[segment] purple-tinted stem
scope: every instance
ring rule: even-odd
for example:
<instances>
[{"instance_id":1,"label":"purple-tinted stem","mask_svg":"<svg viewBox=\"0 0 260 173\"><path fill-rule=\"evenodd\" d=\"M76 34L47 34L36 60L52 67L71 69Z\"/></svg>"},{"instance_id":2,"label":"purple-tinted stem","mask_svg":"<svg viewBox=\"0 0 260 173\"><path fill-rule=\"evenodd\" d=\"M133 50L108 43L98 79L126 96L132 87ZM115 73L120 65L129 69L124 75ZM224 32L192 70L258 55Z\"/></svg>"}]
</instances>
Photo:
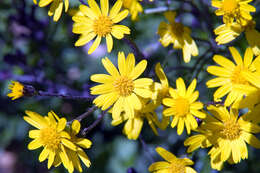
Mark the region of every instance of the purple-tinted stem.
<instances>
[{"instance_id":1,"label":"purple-tinted stem","mask_svg":"<svg viewBox=\"0 0 260 173\"><path fill-rule=\"evenodd\" d=\"M78 0L84 5L87 5L87 3L82 0Z\"/></svg>"},{"instance_id":2,"label":"purple-tinted stem","mask_svg":"<svg viewBox=\"0 0 260 173\"><path fill-rule=\"evenodd\" d=\"M146 59L146 57L144 55L137 46L132 40L126 37L124 37L123 40L132 50L136 58L139 58L141 60L142 59Z\"/></svg>"},{"instance_id":3,"label":"purple-tinted stem","mask_svg":"<svg viewBox=\"0 0 260 173\"><path fill-rule=\"evenodd\" d=\"M87 111L76 118L72 120L69 122L67 123L70 124L75 120L81 121L93 113L97 108L94 104L92 107L87 110Z\"/></svg>"},{"instance_id":4,"label":"purple-tinted stem","mask_svg":"<svg viewBox=\"0 0 260 173\"><path fill-rule=\"evenodd\" d=\"M89 96L78 96L70 95L55 93L46 92L42 91L38 91L37 95L40 96L44 96L55 97L59 97L65 99L69 99L82 100L80 99L85 100L93 100L93 97Z\"/></svg>"},{"instance_id":5,"label":"purple-tinted stem","mask_svg":"<svg viewBox=\"0 0 260 173\"><path fill-rule=\"evenodd\" d=\"M153 162L154 162L154 159L149 151L149 150L146 144L141 135L139 137L140 143L141 141L142 146L149 156L150 161Z\"/></svg>"}]
</instances>

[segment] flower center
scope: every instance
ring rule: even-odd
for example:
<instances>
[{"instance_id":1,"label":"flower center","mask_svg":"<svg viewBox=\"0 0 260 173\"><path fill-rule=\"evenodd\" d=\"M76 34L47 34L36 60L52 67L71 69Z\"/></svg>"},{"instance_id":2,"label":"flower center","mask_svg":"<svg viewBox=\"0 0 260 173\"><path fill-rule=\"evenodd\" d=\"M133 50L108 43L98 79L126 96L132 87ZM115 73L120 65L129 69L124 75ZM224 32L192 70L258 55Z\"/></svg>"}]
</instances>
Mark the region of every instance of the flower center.
<instances>
[{"instance_id":1,"label":"flower center","mask_svg":"<svg viewBox=\"0 0 260 173\"><path fill-rule=\"evenodd\" d=\"M176 109L176 115L179 116L185 116L189 111L189 101L187 99L183 98L178 98L176 101L176 105L175 103Z\"/></svg>"},{"instance_id":2,"label":"flower center","mask_svg":"<svg viewBox=\"0 0 260 173\"><path fill-rule=\"evenodd\" d=\"M56 130L56 129L50 127L48 128L41 129L40 134L40 138L43 144L43 146L45 146L49 148L50 149L54 150L58 149L59 145L61 141L61 137L59 133Z\"/></svg>"},{"instance_id":3,"label":"flower center","mask_svg":"<svg viewBox=\"0 0 260 173\"><path fill-rule=\"evenodd\" d=\"M172 173L185 173L185 165L183 164L184 163L178 160L177 160L171 163L171 167Z\"/></svg>"},{"instance_id":4,"label":"flower center","mask_svg":"<svg viewBox=\"0 0 260 173\"><path fill-rule=\"evenodd\" d=\"M237 66L233 72L231 78L231 82L234 84L248 84L248 82L243 76L241 73L243 71L247 71L247 69L242 67L243 66Z\"/></svg>"},{"instance_id":5,"label":"flower center","mask_svg":"<svg viewBox=\"0 0 260 173\"><path fill-rule=\"evenodd\" d=\"M131 78L130 80L128 77L122 76L118 78L118 80L117 78L113 84L115 89L119 94L121 96L129 96L132 92L134 88L134 84Z\"/></svg>"},{"instance_id":6,"label":"flower center","mask_svg":"<svg viewBox=\"0 0 260 173\"><path fill-rule=\"evenodd\" d=\"M226 13L230 13L234 12L234 9L235 11L238 7L238 5L237 0L224 0L222 6L223 11Z\"/></svg>"},{"instance_id":7,"label":"flower center","mask_svg":"<svg viewBox=\"0 0 260 173\"><path fill-rule=\"evenodd\" d=\"M232 120L227 120L229 121L224 122L224 128L220 131L220 135L225 139L233 140L239 138L240 134L240 127L238 123L236 121Z\"/></svg>"},{"instance_id":8,"label":"flower center","mask_svg":"<svg viewBox=\"0 0 260 173\"><path fill-rule=\"evenodd\" d=\"M177 36L179 36L183 35L184 31L184 28L182 24L177 22L173 25L172 26L173 33Z\"/></svg>"},{"instance_id":9,"label":"flower center","mask_svg":"<svg viewBox=\"0 0 260 173\"><path fill-rule=\"evenodd\" d=\"M99 16L99 18L94 21L93 28L94 32L99 36L102 36L103 37L110 33L111 33L112 29L113 22L112 21L109 17L105 16Z\"/></svg>"}]
</instances>

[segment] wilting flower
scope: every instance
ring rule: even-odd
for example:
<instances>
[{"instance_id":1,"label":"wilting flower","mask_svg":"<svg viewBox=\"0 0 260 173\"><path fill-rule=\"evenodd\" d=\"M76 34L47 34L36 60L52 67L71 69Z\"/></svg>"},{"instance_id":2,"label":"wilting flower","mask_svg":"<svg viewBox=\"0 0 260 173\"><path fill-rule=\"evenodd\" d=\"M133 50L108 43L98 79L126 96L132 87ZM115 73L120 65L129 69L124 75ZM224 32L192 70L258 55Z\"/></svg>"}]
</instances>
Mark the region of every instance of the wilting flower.
<instances>
[{"instance_id":1,"label":"wilting flower","mask_svg":"<svg viewBox=\"0 0 260 173\"><path fill-rule=\"evenodd\" d=\"M95 51L95 50L100 44L102 36L106 38L107 52L111 52L113 45L113 41L112 36L118 39L122 39L124 36L124 34L130 34L130 30L127 26L115 24L126 18L129 12L126 10L120 11L123 4L122 0L118 0L114 5L109 11L109 0L101 0L101 10L95 1L96 0L88 0L89 7L84 5L80 5L79 12L75 14L72 18L75 23L74 23L72 32L77 34L81 34L80 38L79 38L75 44L75 46L82 46L94 39L96 37L95 41L89 49L88 54L90 54Z\"/></svg>"},{"instance_id":2,"label":"wilting flower","mask_svg":"<svg viewBox=\"0 0 260 173\"><path fill-rule=\"evenodd\" d=\"M138 13L144 12L143 11L142 5L137 1L139 0L123 0L123 7L129 10L129 11L131 15L131 20L136 20L138 15Z\"/></svg>"},{"instance_id":3,"label":"wilting flower","mask_svg":"<svg viewBox=\"0 0 260 173\"><path fill-rule=\"evenodd\" d=\"M189 28L178 22L175 22L176 12L169 11L171 12L167 12L164 14L170 24L169 24L165 22L161 22L158 29L158 33L160 37L160 41L163 46L166 47L170 44L172 43L174 49L182 49L183 53L183 58L186 63L190 62L191 56L197 56L199 52L197 46L195 42L191 37L190 34L191 34L191 30Z\"/></svg>"},{"instance_id":4,"label":"wilting flower","mask_svg":"<svg viewBox=\"0 0 260 173\"><path fill-rule=\"evenodd\" d=\"M193 162L193 161L187 158L178 158L173 154L161 147L157 147L156 150L159 155L167 161L161 161L153 163L149 168L149 171L155 173L196 173L196 171L192 168L188 166L195 164Z\"/></svg>"},{"instance_id":5,"label":"wilting flower","mask_svg":"<svg viewBox=\"0 0 260 173\"><path fill-rule=\"evenodd\" d=\"M223 96L227 95L225 102L225 106L229 106L233 103L238 103L245 96L256 90L254 86L249 83L251 77L253 77L250 72L254 72L256 70L254 65L257 59L253 60L253 53L251 48L247 48L245 55L243 60L239 53L234 47L228 47L231 53L236 64L224 57L220 55L215 55L212 59L221 66L211 66L206 69L211 74L217 76L217 78L211 79L206 83L209 88L219 87L214 94L214 99L216 100L223 97Z\"/></svg>"},{"instance_id":6,"label":"wilting flower","mask_svg":"<svg viewBox=\"0 0 260 173\"><path fill-rule=\"evenodd\" d=\"M67 12L69 7L69 0L40 0L38 5L40 6L38 7L44 7L50 4L51 4L48 13L49 16L53 16L53 20L56 21L58 21L61 16L63 8L63 4L65 8L65 12ZM34 3L37 4L37 0L33 0Z\"/></svg>"},{"instance_id":7,"label":"wilting flower","mask_svg":"<svg viewBox=\"0 0 260 173\"><path fill-rule=\"evenodd\" d=\"M189 146L188 152L191 152L199 147L203 148L212 147L208 154L210 155L211 159L211 164L212 168L216 169L221 170L224 162L227 161L231 164L240 162L242 158L243 159L248 158L248 153L246 143L247 143L256 148L260 148L260 141L252 134L260 132L260 127L256 123L252 122L246 120L247 114L240 116L237 109L232 109L228 112L227 108L222 106L218 107L210 105L208 109L210 113L201 125L198 132L202 134L195 135L188 138L184 143L185 146Z\"/></svg>"},{"instance_id":8,"label":"wilting flower","mask_svg":"<svg viewBox=\"0 0 260 173\"><path fill-rule=\"evenodd\" d=\"M24 85L19 82L15 81L12 81L12 84L9 85L9 90L10 88L11 92L7 94L7 96L12 98L12 100L18 99L19 98L23 96L24 96Z\"/></svg>"},{"instance_id":9,"label":"wilting flower","mask_svg":"<svg viewBox=\"0 0 260 173\"><path fill-rule=\"evenodd\" d=\"M134 111L142 108L141 98L151 98L152 92L149 87L153 83L152 79L148 78L138 78L145 70L147 65L147 61L143 60L135 66L135 58L132 53L128 54L126 59L123 52L118 52L118 66L119 72L117 69L108 58L101 59L105 68L110 75L104 74L96 74L91 76L91 80L102 84L95 86L91 88L91 94L96 95L100 95L92 102L103 110L107 109L111 106L113 106L112 111L113 116L118 117L124 110L128 117L134 117Z\"/></svg>"},{"instance_id":10,"label":"wilting flower","mask_svg":"<svg viewBox=\"0 0 260 173\"><path fill-rule=\"evenodd\" d=\"M185 126L187 130L187 133L190 134L190 132L198 127L198 124L195 118L195 117L203 119L206 115L200 110L203 108L203 104L200 102L195 101L197 100L199 96L199 92L198 91L194 91L196 87L196 79L194 79L190 85L187 90L185 84L182 78L177 78L176 83L177 89L171 89L173 88L169 88L170 98L164 98L163 100L163 104L168 107L163 111L163 115L166 116L172 116L173 118L172 122L171 123L171 127L174 128L177 124L177 131L178 135L181 135L183 131Z\"/></svg>"},{"instance_id":11,"label":"wilting flower","mask_svg":"<svg viewBox=\"0 0 260 173\"><path fill-rule=\"evenodd\" d=\"M252 19L252 17L250 14L250 12L255 12L256 10L254 6L247 4L253 0L212 0L212 6L218 8L215 12L217 16L223 16L223 22L228 25L231 25L234 21L242 25L245 25L247 21Z\"/></svg>"}]
</instances>

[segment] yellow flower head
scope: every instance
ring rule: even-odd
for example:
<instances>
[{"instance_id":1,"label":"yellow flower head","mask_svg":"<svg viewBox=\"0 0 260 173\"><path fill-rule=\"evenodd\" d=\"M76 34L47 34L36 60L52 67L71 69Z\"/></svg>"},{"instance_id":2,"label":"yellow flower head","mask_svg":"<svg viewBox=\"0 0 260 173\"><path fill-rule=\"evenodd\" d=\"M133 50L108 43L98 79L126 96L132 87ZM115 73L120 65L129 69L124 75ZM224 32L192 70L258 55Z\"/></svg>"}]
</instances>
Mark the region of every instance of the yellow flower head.
<instances>
[{"instance_id":1,"label":"yellow flower head","mask_svg":"<svg viewBox=\"0 0 260 173\"><path fill-rule=\"evenodd\" d=\"M210 80L206 83L209 88L219 87L214 94L214 100L221 98L226 95L227 95L225 102L225 106L229 106L233 103L238 103L243 97L243 96L247 95L256 90L256 88L252 85L249 82L252 76L250 72L255 72L255 67L254 65L257 60L253 60L253 53L251 48L247 48L244 58L243 60L239 53L234 47L228 47L231 53L236 64L224 57L220 55L215 55L212 59L221 66L211 66L206 69L211 74L218 77Z\"/></svg>"},{"instance_id":2,"label":"yellow flower head","mask_svg":"<svg viewBox=\"0 0 260 173\"><path fill-rule=\"evenodd\" d=\"M158 29L158 33L160 37L160 41L163 46L166 47L171 43L173 44L173 48L176 49L182 49L183 53L183 58L186 63L190 62L191 56L197 56L199 52L197 46L195 42L191 37L190 34L191 34L191 30L187 27L186 28L183 24L176 22L175 23L176 12L174 12L170 11L165 13L165 17L166 17L170 24L169 24L165 22L161 22Z\"/></svg>"},{"instance_id":3,"label":"yellow flower head","mask_svg":"<svg viewBox=\"0 0 260 173\"><path fill-rule=\"evenodd\" d=\"M72 32L77 34L81 34L80 38L79 38L75 44L75 46L82 46L94 39L95 37L97 37L87 53L89 54L93 53L100 43L102 37L106 37L107 51L111 52L113 45L113 41L112 36L118 39L122 39L124 36L124 34L130 34L130 29L123 25L115 25L119 22L126 18L128 14L128 10L124 10L120 12L121 8L123 4L122 0L118 0L111 9L109 12L109 0L101 0L101 10L95 1L96 0L88 0L89 7L84 5L80 5L78 14L77 12L72 18L75 23L74 23Z\"/></svg>"},{"instance_id":4,"label":"yellow flower head","mask_svg":"<svg viewBox=\"0 0 260 173\"><path fill-rule=\"evenodd\" d=\"M23 85L20 83L16 81L12 81L12 84L9 85L9 90L10 88L11 92L7 94L7 96L12 98L12 100L18 99L19 98L23 96L24 96L24 85Z\"/></svg>"},{"instance_id":5,"label":"yellow flower head","mask_svg":"<svg viewBox=\"0 0 260 173\"><path fill-rule=\"evenodd\" d=\"M131 15L131 20L136 20L138 15L138 13L142 13L143 11L142 5L137 1L139 0L123 0L123 7L129 10L129 11Z\"/></svg>"},{"instance_id":6,"label":"yellow flower head","mask_svg":"<svg viewBox=\"0 0 260 173\"><path fill-rule=\"evenodd\" d=\"M227 24L223 24L216 28L214 31L217 36L216 39L216 41L218 45L223 44L229 43L230 42L237 38L244 30L244 27L243 27L239 24L235 22L228 26Z\"/></svg>"},{"instance_id":7,"label":"yellow flower head","mask_svg":"<svg viewBox=\"0 0 260 173\"><path fill-rule=\"evenodd\" d=\"M250 12L254 12L256 11L255 7L247 4L253 0L212 0L212 6L218 8L215 12L217 16L223 16L223 22L228 25L231 25L234 21L234 20L238 23L242 25L245 25L247 21L252 19L252 17L250 14Z\"/></svg>"},{"instance_id":8,"label":"yellow flower head","mask_svg":"<svg viewBox=\"0 0 260 173\"><path fill-rule=\"evenodd\" d=\"M195 164L193 162L193 161L187 158L178 158L173 154L161 147L157 147L156 150L159 155L167 161L161 161L153 163L149 168L149 171L155 173L177 173L196 173L196 171L192 168L188 166Z\"/></svg>"},{"instance_id":9,"label":"yellow flower head","mask_svg":"<svg viewBox=\"0 0 260 173\"><path fill-rule=\"evenodd\" d=\"M171 88L169 89L170 97L171 98L167 98L163 99L163 104L170 108L166 108L163 112L163 116L173 116L173 121L172 119L171 127L174 128L177 124L177 131L178 135L181 135L184 129L184 124L185 126L189 135L190 131L195 129L199 126L195 118L196 117L201 118L201 119L205 118L205 114L199 110L203 109L203 104L200 102L196 102L199 96L199 92L198 91L194 91L196 87L196 79L194 79L190 85L187 90L185 84L182 78L177 78L176 83L177 89L173 89Z\"/></svg>"},{"instance_id":10,"label":"yellow flower head","mask_svg":"<svg viewBox=\"0 0 260 173\"><path fill-rule=\"evenodd\" d=\"M260 127L255 123L246 120L247 113L239 117L238 109L231 109L229 112L225 106L216 107L212 105L208 107L209 112L213 115L208 115L203 124L202 122L201 128L207 130L199 131L203 133L200 135L205 137L208 139L199 138L199 135L192 136L187 139L184 144L186 145L190 145L191 149L188 151L192 151L200 146L205 146L201 148L212 147L208 154L210 155L211 159L211 164L214 169L220 170L224 162L227 161L232 164L237 163L244 159L248 158L248 153L246 143L251 145L256 148L260 148L260 141L252 133L260 133ZM201 143L204 142L204 144Z\"/></svg>"},{"instance_id":11,"label":"yellow flower head","mask_svg":"<svg viewBox=\"0 0 260 173\"><path fill-rule=\"evenodd\" d=\"M49 16L53 16L53 21L58 21L61 16L63 8L63 4L65 8L65 12L67 12L69 7L69 0L40 0L38 5L40 6L38 7L44 7L50 4L51 4L48 13ZM34 3L37 4L37 0L33 0Z\"/></svg>"},{"instance_id":12,"label":"yellow flower head","mask_svg":"<svg viewBox=\"0 0 260 173\"><path fill-rule=\"evenodd\" d=\"M152 93L149 87L152 83L152 79L148 78L141 78L137 79L144 71L147 65L147 61L143 60L135 66L135 58L132 53L128 54L126 59L123 52L118 52L118 70L107 57L101 60L105 68L110 75L104 74L96 74L91 76L91 80L102 84L95 86L91 88L91 94L96 95L100 95L92 102L103 109L104 111L113 105L112 112L113 116L118 117L120 116L121 112L125 111L128 116L134 118L134 110L140 110L142 107L141 98L151 98Z\"/></svg>"},{"instance_id":13,"label":"yellow flower head","mask_svg":"<svg viewBox=\"0 0 260 173\"><path fill-rule=\"evenodd\" d=\"M24 120L36 128L38 130L30 130L29 137L34 140L28 144L28 150L34 150L43 147L43 149L39 157L39 161L41 162L48 159L48 170L52 165L56 167L62 162L66 169L71 170L73 169L69 159L68 153L66 152L66 148L67 148L73 151L77 151L77 147L74 143L70 141L71 136L65 131L66 124L67 122L65 118L60 118L52 111L48 113L48 116L42 116L35 112L26 111L27 116L23 116Z\"/></svg>"},{"instance_id":14,"label":"yellow flower head","mask_svg":"<svg viewBox=\"0 0 260 173\"><path fill-rule=\"evenodd\" d=\"M66 153L68 154L69 162L70 160L69 172L73 172L75 167L79 172L81 172L83 171L80 163L80 159L87 167L90 167L91 163L88 157L82 148L84 148L86 149L91 147L92 143L91 141L85 138L80 138L76 136L79 132L81 127L80 123L78 120L74 120L69 128L70 129L66 129L71 137L70 141L74 143L77 146L76 151L72 150L69 148L65 147Z\"/></svg>"},{"instance_id":15,"label":"yellow flower head","mask_svg":"<svg viewBox=\"0 0 260 173\"><path fill-rule=\"evenodd\" d=\"M255 29L255 21L251 20L252 21L248 21L247 25L245 27L245 35L248 42L253 51L254 55L256 56L260 55L260 32Z\"/></svg>"}]
</instances>

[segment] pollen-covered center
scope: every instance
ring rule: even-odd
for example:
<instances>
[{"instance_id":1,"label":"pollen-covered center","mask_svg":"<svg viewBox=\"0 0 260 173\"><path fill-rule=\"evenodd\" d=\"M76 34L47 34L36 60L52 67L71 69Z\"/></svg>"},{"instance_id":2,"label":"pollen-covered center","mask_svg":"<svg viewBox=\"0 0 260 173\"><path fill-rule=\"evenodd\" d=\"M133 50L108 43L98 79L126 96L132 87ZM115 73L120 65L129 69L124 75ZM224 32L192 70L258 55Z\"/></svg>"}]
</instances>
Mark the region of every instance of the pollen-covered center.
<instances>
[{"instance_id":1,"label":"pollen-covered center","mask_svg":"<svg viewBox=\"0 0 260 173\"><path fill-rule=\"evenodd\" d=\"M99 36L103 37L110 33L111 33L113 24L112 20L107 16L99 16L99 18L94 21L93 25L93 29L95 33Z\"/></svg>"},{"instance_id":2,"label":"pollen-covered center","mask_svg":"<svg viewBox=\"0 0 260 173\"><path fill-rule=\"evenodd\" d=\"M175 105L176 115L179 116L185 116L188 112L189 114L189 106L190 108L189 101L185 98L179 98L175 101Z\"/></svg>"},{"instance_id":3,"label":"pollen-covered center","mask_svg":"<svg viewBox=\"0 0 260 173\"><path fill-rule=\"evenodd\" d=\"M229 120L225 122L224 123L224 128L220 131L220 135L225 139L233 140L239 138L239 137L241 133L239 124L234 120Z\"/></svg>"},{"instance_id":4,"label":"pollen-covered center","mask_svg":"<svg viewBox=\"0 0 260 173\"><path fill-rule=\"evenodd\" d=\"M122 76L118 78L118 80L117 78L113 84L115 89L119 94L121 96L128 96L132 93L134 88L134 84L132 80L125 76Z\"/></svg>"},{"instance_id":5,"label":"pollen-covered center","mask_svg":"<svg viewBox=\"0 0 260 173\"><path fill-rule=\"evenodd\" d=\"M180 23L176 22L176 24L175 22L173 26L172 24L172 29L173 33L177 36L179 36L183 35L184 31L184 26Z\"/></svg>"},{"instance_id":6,"label":"pollen-covered center","mask_svg":"<svg viewBox=\"0 0 260 173\"><path fill-rule=\"evenodd\" d=\"M172 173L185 173L185 165L183 164L184 163L178 160L177 160L171 163L171 167Z\"/></svg>"},{"instance_id":7,"label":"pollen-covered center","mask_svg":"<svg viewBox=\"0 0 260 173\"><path fill-rule=\"evenodd\" d=\"M236 66L238 67L235 67L234 71L232 72L231 81L233 84L248 84L248 81L243 77L242 73L243 71L245 72L248 70L240 66Z\"/></svg>"},{"instance_id":8,"label":"pollen-covered center","mask_svg":"<svg viewBox=\"0 0 260 173\"><path fill-rule=\"evenodd\" d=\"M239 4L238 5L237 0L224 0L222 6L223 11L226 13L233 13L235 9L236 10L237 9Z\"/></svg>"},{"instance_id":9,"label":"pollen-covered center","mask_svg":"<svg viewBox=\"0 0 260 173\"><path fill-rule=\"evenodd\" d=\"M41 129L40 134L40 139L43 145L44 146L45 146L50 149L54 150L58 149L59 145L61 141L61 137L59 133L58 133L56 129L50 127L48 128Z\"/></svg>"}]
</instances>

